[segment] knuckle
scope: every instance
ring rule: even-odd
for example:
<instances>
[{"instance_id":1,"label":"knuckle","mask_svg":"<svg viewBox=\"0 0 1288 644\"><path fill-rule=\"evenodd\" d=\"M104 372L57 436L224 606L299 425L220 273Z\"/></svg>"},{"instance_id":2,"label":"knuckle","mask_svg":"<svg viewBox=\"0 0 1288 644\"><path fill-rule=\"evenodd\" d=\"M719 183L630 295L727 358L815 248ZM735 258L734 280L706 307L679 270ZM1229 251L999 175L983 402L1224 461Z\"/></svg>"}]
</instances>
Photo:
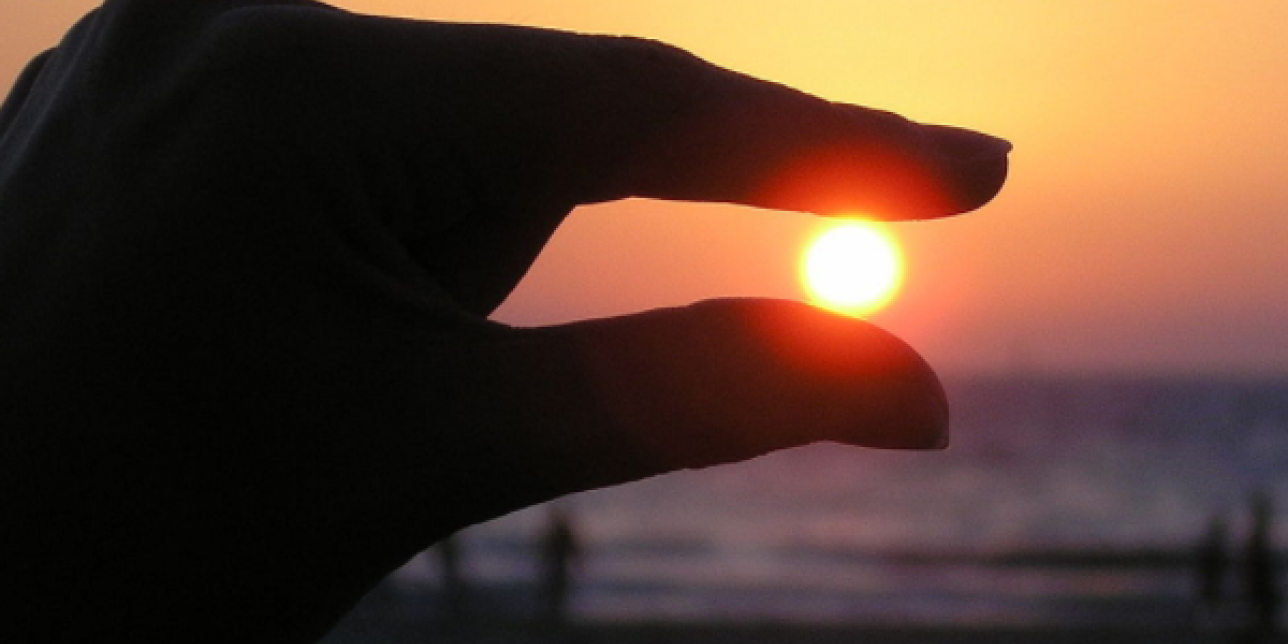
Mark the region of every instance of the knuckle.
<instances>
[{"instance_id":1,"label":"knuckle","mask_svg":"<svg viewBox=\"0 0 1288 644\"><path fill-rule=\"evenodd\" d=\"M198 102L223 113L223 118L259 122L282 120L277 125L289 130L308 125L306 117L330 100L327 93L340 84L334 77L341 66L334 62L341 48L330 46L325 19L319 20L313 13L252 7L227 12L208 25L200 37L189 67L182 76Z\"/></svg>"},{"instance_id":2,"label":"knuckle","mask_svg":"<svg viewBox=\"0 0 1288 644\"><path fill-rule=\"evenodd\" d=\"M611 60L624 71L638 77L656 74L671 75L695 72L707 66L705 62L686 50L657 40L627 36L603 36L601 41L612 52Z\"/></svg>"}]
</instances>

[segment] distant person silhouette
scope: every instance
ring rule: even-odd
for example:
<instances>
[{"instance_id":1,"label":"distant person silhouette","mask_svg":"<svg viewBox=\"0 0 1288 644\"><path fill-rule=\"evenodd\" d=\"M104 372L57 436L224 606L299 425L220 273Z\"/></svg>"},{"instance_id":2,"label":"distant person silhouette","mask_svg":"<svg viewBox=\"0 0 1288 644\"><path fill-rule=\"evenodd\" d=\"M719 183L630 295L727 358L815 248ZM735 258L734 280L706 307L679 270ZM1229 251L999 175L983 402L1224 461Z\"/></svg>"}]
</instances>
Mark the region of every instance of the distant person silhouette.
<instances>
[{"instance_id":1,"label":"distant person silhouette","mask_svg":"<svg viewBox=\"0 0 1288 644\"><path fill-rule=\"evenodd\" d=\"M1229 541L1227 524L1224 516L1217 516L1212 519L1195 552L1196 595L1195 618L1198 625L1206 627L1220 627L1224 613L1226 596L1226 580L1229 570Z\"/></svg>"},{"instance_id":2,"label":"distant person silhouette","mask_svg":"<svg viewBox=\"0 0 1288 644\"><path fill-rule=\"evenodd\" d=\"M453 535L441 540L431 549L438 561L442 586L443 615L448 621L460 623L466 618L465 605L468 589L461 567L461 554L458 536Z\"/></svg>"},{"instance_id":3,"label":"distant person silhouette","mask_svg":"<svg viewBox=\"0 0 1288 644\"><path fill-rule=\"evenodd\" d=\"M519 329L488 321L573 207L631 196L728 202L820 213L865 212L891 219L942 217L980 207L1004 184L1009 144L968 130L916 124L892 114L834 103L725 70L657 42L490 25L445 24L356 15L307 0L108 0L24 70L0 111L0 577L0 641L303 642L320 638L378 580L428 546L466 526L564 495L673 471L741 460L817 440L886 448L935 448L946 444L947 407L935 374L910 347L871 325L784 300L725 300L545 328Z\"/></svg>"},{"instance_id":4,"label":"distant person silhouette","mask_svg":"<svg viewBox=\"0 0 1288 644\"><path fill-rule=\"evenodd\" d=\"M1251 505L1252 523L1244 555L1244 577L1245 591L1252 617L1252 629L1260 638L1268 638L1277 632L1279 611L1282 599L1278 581L1278 570L1271 531L1272 519L1272 504L1269 496L1260 492L1252 496Z\"/></svg>"},{"instance_id":5,"label":"distant person silhouette","mask_svg":"<svg viewBox=\"0 0 1288 644\"><path fill-rule=\"evenodd\" d=\"M568 514L559 508L550 508L547 526L540 541L540 594L539 601L546 623L560 625L566 621L569 599L572 588L573 568L579 560L581 552L580 540Z\"/></svg>"}]
</instances>

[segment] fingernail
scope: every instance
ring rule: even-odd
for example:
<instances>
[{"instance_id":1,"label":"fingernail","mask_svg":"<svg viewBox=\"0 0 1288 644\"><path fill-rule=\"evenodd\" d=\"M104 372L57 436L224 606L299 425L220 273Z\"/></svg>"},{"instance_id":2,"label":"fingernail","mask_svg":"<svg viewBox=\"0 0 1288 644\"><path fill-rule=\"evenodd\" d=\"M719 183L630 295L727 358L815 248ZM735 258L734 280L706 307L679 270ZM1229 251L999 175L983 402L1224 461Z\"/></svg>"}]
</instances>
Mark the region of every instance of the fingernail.
<instances>
[{"instance_id":1,"label":"fingernail","mask_svg":"<svg viewBox=\"0 0 1288 644\"><path fill-rule=\"evenodd\" d=\"M931 450L943 450L949 446L950 438L950 410L947 396L941 384L936 377L931 383L932 392L924 404L924 415L921 420L925 424L922 435L926 441L919 448Z\"/></svg>"},{"instance_id":2,"label":"fingernail","mask_svg":"<svg viewBox=\"0 0 1288 644\"><path fill-rule=\"evenodd\" d=\"M947 126L932 125L926 127L930 128L931 134L938 149L947 156L957 159L971 159L996 158L1005 156L1013 150L1013 145L1007 140L972 130Z\"/></svg>"},{"instance_id":3,"label":"fingernail","mask_svg":"<svg viewBox=\"0 0 1288 644\"><path fill-rule=\"evenodd\" d=\"M930 375L931 379L905 383L902 391L893 395L891 399L899 401L894 407L898 415L888 441L884 446L893 449L923 451L947 449L950 439L950 416L947 398L938 380Z\"/></svg>"},{"instance_id":4,"label":"fingernail","mask_svg":"<svg viewBox=\"0 0 1288 644\"><path fill-rule=\"evenodd\" d=\"M950 444L950 416L947 405L945 404L940 407L938 417L935 421L934 441L930 444L930 449L937 450L943 450L948 448Z\"/></svg>"}]
</instances>

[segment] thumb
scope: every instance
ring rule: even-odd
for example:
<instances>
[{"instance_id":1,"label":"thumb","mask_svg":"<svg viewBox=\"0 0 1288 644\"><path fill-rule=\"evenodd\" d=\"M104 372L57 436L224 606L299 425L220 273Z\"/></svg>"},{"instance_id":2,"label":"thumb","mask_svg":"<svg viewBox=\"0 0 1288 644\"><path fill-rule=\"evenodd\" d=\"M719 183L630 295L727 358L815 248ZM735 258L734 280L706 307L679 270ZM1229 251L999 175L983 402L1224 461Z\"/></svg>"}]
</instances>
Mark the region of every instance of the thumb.
<instances>
[{"instance_id":1,"label":"thumb","mask_svg":"<svg viewBox=\"0 0 1288 644\"><path fill-rule=\"evenodd\" d=\"M585 325L579 334L598 402L626 435L631 436L662 467L700 467L751 458L775 450L826 440L864 447L923 449L943 446L947 436L947 405L939 382L927 364L905 343L873 325L794 302L744 299L710 301L683 308L658 311Z\"/></svg>"},{"instance_id":2,"label":"thumb","mask_svg":"<svg viewBox=\"0 0 1288 644\"><path fill-rule=\"evenodd\" d=\"M506 511L577 491L613 485L679 469L701 467L744 460L776 450L824 441L879 448L932 449L947 445L947 399L933 371L911 348L890 334L864 322L827 313L799 303L763 300L716 300L685 307L547 328L518 331L505 343L504 376L489 381L505 381L530 411L522 422L497 429L514 434L492 444L510 446L491 454L508 462L491 464L518 476L494 491L507 496L496 509Z\"/></svg>"}]
</instances>

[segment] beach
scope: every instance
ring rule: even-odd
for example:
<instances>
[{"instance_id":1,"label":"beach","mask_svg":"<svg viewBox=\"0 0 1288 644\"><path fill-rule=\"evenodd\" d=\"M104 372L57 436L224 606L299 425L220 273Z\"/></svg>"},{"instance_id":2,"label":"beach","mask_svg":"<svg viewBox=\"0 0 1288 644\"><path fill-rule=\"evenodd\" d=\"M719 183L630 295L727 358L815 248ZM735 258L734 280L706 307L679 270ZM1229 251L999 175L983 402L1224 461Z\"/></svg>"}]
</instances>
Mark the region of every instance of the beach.
<instances>
[{"instance_id":1,"label":"beach","mask_svg":"<svg viewBox=\"0 0 1288 644\"><path fill-rule=\"evenodd\" d=\"M410 559L339 626L326 644L524 642L682 643L687 642L1005 642L1233 642L1229 632L1248 622L1251 501L1259 494L1275 503L1269 528L1275 538L1288 533L1288 382L1280 380L1046 378L1018 377L999 379L947 379L955 414L953 446L946 452L910 454L815 446L729 467L677 474L559 500L577 538L576 556L568 555L568 628L553 634L535 626L548 550L541 547L554 515L548 507L533 508L467 529L454 537L449 558L439 546ZM1201 578L1217 584L1221 628L1193 625ZM451 578L460 586L462 619L454 619L445 584ZM1278 579L1288 555L1277 538L1274 569L1262 571ZM1201 566L1200 545L1221 555Z\"/></svg>"},{"instance_id":2,"label":"beach","mask_svg":"<svg viewBox=\"0 0 1288 644\"><path fill-rule=\"evenodd\" d=\"M1241 641L1237 635L1184 628L1042 627L970 626L915 626L811 625L772 623L659 623L572 624L556 629L530 623L498 621L462 626L408 622L363 623L349 621L325 640L323 644L956 644L1226 644ZM1288 642L1288 636L1259 641L1270 643Z\"/></svg>"},{"instance_id":3,"label":"beach","mask_svg":"<svg viewBox=\"0 0 1288 644\"><path fill-rule=\"evenodd\" d=\"M1133 610L1128 606L1083 623L1072 621L1032 621L1025 623L950 621L932 616L922 621L822 622L789 621L746 617L731 619L668 619L600 620L572 614L556 621L543 616L532 599L532 588L494 589L481 593L477 589L464 604L455 604L455 613L441 593L423 587L408 593L406 586L399 592L387 585L370 593L320 644L1280 644L1288 644L1288 635L1249 637L1243 618L1229 614L1223 623L1198 622L1185 615L1137 615L1135 619L1122 617ZM1115 615L1118 621L1106 620L1106 615Z\"/></svg>"}]
</instances>

